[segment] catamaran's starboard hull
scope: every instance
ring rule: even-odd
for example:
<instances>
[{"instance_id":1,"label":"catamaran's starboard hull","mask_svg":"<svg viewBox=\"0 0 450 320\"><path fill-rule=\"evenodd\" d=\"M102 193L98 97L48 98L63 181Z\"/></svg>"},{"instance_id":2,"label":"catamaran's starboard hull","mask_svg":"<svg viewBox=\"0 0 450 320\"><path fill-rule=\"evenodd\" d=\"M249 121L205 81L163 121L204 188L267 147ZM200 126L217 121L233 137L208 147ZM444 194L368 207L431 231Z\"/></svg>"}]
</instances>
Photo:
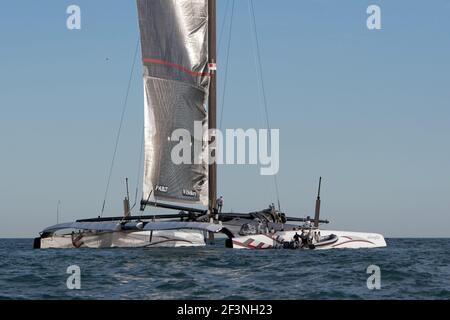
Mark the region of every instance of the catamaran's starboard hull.
<instances>
[{"instance_id":1,"label":"catamaran's starboard hull","mask_svg":"<svg viewBox=\"0 0 450 320\"><path fill-rule=\"evenodd\" d=\"M386 247L386 241L382 235L373 233L351 232L344 231L318 230L322 238L330 238L332 241L319 242L312 246L305 246L306 249L328 249L349 248L353 249L366 248L375 248ZM293 241L295 234L301 232L297 231L281 231L274 234L262 234L238 237L231 239L232 247L236 249L274 249L283 247L283 241L288 242Z\"/></svg>"},{"instance_id":2,"label":"catamaran's starboard hull","mask_svg":"<svg viewBox=\"0 0 450 320\"><path fill-rule=\"evenodd\" d=\"M197 230L166 230L162 231L127 231L105 232L87 232L72 234L61 235L55 234L49 237L44 238L40 238L40 248L44 249L51 248L128 248L151 247L190 247L205 246L205 236L203 231Z\"/></svg>"}]
</instances>

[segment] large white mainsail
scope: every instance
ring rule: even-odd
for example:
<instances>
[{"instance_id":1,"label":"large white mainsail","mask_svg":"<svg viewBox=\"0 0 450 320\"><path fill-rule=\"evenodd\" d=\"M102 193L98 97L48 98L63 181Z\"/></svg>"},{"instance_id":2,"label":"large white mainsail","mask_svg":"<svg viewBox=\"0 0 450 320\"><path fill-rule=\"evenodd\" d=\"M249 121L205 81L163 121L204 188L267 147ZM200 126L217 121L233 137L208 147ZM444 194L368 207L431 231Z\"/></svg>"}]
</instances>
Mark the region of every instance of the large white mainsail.
<instances>
[{"instance_id":1,"label":"large white mainsail","mask_svg":"<svg viewBox=\"0 0 450 320\"><path fill-rule=\"evenodd\" d=\"M208 0L137 0L142 52L145 104L144 113L145 153L144 168L143 199L151 201L165 200L166 201L208 205L208 166L202 159L206 159L207 145L202 137L208 128L206 107L208 96L209 82L208 57ZM203 150L198 154L192 153L192 164L175 164L171 158L172 148L180 142L171 140L172 133L179 128L189 131L191 138L192 150ZM203 132L200 137L194 135L194 127L196 122L201 125Z\"/></svg>"}]
</instances>

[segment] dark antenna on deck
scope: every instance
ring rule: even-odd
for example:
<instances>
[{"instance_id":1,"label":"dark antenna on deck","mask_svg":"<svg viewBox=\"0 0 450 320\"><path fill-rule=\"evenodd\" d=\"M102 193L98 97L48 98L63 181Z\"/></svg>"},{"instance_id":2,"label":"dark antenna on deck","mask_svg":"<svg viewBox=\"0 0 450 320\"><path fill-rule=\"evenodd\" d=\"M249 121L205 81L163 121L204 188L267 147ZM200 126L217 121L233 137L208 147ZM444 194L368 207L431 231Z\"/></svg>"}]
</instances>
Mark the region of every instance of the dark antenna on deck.
<instances>
[{"instance_id":1,"label":"dark antenna on deck","mask_svg":"<svg viewBox=\"0 0 450 320\"><path fill-rule=\"evenodd\" d=\"M316 198L315 214L314 223L314 227L316 227L317 228L319 226L320 212L321 198L320 200L321 185L322 177L320 177L319 182L317 200Z\"/></svg>"},{"instance_id":2,"label":"dark antenna on deck","mask_svg":"<svg viewBox=\"0 0 450 320\"><path fill-rule=\"evenodd\" d=\"M56 219L58 225L59 223L59 218L60 206L61 202L59 199L57 203L56 214Z\"/></svg>"},{"instance_id":3,"label":"dark antenna on deck","mask_svg":"<svg viewBox=\"0 0 450 320\"><path fill-rule=\"evenodd\" d=\"M126 198L123 200L124 214L125 217L129 216L131 212L130 207L129 187L128 179L127 177L126 180Z\"/></svg>"}]
</instances>

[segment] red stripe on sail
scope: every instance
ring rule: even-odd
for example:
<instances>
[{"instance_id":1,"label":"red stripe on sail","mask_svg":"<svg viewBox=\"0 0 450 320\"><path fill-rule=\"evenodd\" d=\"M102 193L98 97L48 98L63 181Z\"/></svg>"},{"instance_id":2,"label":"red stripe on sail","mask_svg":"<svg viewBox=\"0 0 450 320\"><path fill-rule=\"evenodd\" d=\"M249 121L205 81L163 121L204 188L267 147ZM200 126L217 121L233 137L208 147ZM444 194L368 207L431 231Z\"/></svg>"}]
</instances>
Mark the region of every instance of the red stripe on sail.
<instances>
[{"instance_id":1,"label":"red stripe on sail","mask_svg":"<svg viewBox=\"0 0 450 320\"><path fill-rule=\"evenodd\" d=\"M151 63L163 65L171 67L179 70L193 76L210 76L210 73L208 73L196 72L188 69L180 65L166 61L157 59L149 58L143 58L143 62L146 63Z\"/></svg>"}]
</instances>

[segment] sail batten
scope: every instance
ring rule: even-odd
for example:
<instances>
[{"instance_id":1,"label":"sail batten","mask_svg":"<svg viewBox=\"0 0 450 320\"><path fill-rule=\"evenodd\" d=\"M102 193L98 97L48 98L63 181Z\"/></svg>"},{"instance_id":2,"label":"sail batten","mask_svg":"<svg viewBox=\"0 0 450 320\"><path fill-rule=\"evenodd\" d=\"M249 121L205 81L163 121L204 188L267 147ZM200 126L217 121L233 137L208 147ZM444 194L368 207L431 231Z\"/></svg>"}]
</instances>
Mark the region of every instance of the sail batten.
<instances>
[{"instance_id":1,"label":"sail batten","mask_svg":"<svg viewBox=\"0 0 450 320\"><path fill-rule=\"evenodd\" d=\"M189 131L191 137L195 137L195 125L200 123L203 134L208 128L206 105L208 98L209 80L208 57L208 0L137 0L141 41L144 90L144 122L145 146L143 199L153 201L166 201L208 205L208 165L199 160L191 163L175 164L171 157L172 149L180 142L171 140L172 133L179 128ZM206 154L195 155L202 159L206 159L207 146L203 140L194 139L191 143L195 146L194 150L202 150Z\"/></svg>"}]
</instances>

